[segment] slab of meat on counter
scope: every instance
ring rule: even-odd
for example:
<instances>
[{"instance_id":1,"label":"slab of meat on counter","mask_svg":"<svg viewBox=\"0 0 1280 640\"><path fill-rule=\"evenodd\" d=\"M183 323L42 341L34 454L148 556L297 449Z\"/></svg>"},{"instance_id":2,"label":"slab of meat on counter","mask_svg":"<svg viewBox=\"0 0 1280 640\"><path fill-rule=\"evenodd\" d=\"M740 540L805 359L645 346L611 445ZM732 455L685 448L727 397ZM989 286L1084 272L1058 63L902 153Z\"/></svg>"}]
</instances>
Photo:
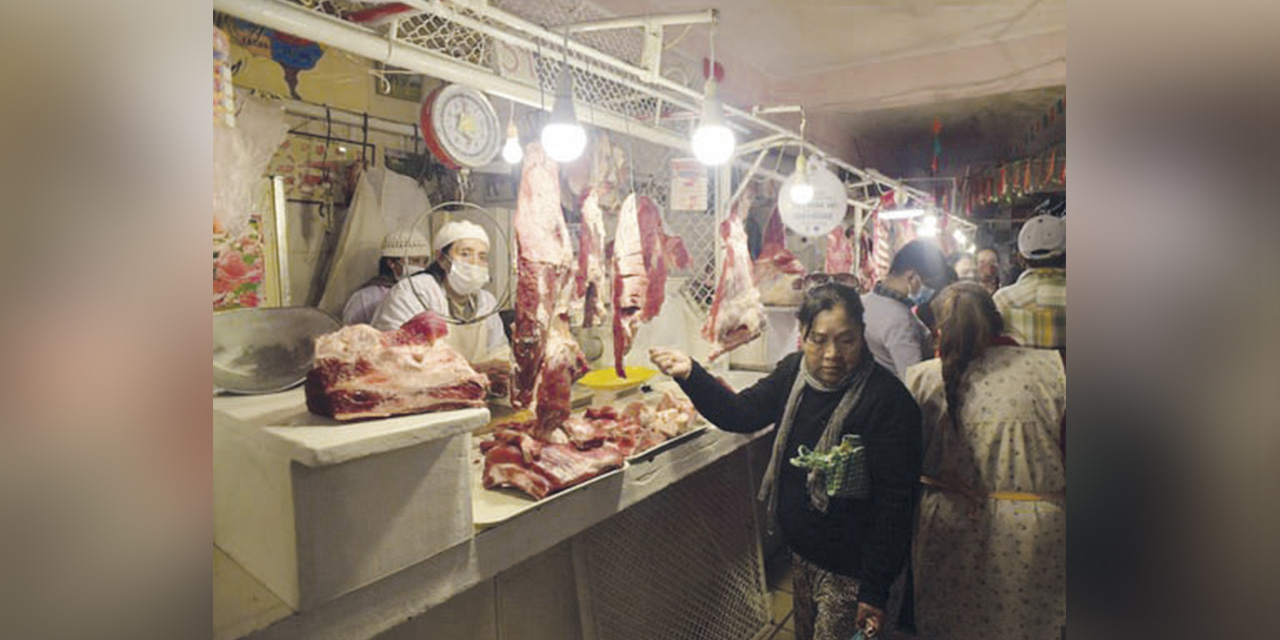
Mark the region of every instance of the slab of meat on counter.
<instances>
[{"instance_id":1,"label":"slab of meat on counter","mask_svg":"<svg viewBox=\"0 0 1280 640\"><path fill-rule=\"evenodd\" d=\"M487 378L473 370L463 356L439 339L447 333L447 324L428 310L410 319L399 329L383 332L366 325L351 325L316 339L315 364L305 380L307 409L316 414L346 420L484 406L488 387Z\"/></svg>"},{"instance_id":2,"label":"slab of meat on counter","mask_svg":"<svg viewBox=\"0 0 1280 640\"><path fill-rule=\"evenodd\" d=\"M498 425L489 438L480 443L485 465L483 483L486 488L509 487L516 488L537 499L621 466L624 459L647 450L689 430L696 416L692 403L668 391L654 408L640 402L629 403L621 412L610 406L588 409L583 413L565 418L558 427L548 432L539 431L535 420Z\"/></svg>"},{"instance_id":3,"label":"slab of meat on counter","mask_svg":"<svg viewBox=\"0 0 1280 640\"><path fill-rule=\"evenodd\" d=\"M778 306L798 306L803 298L802 281L808 270L785 246L785 229L779 211L775 208L768 220L762 238L761 251L754 265L754 279L763 304Z\"/></svg>"},{"instance_id":4,"label":"slab of meat on counter","mask_svg":"<svg viewBox=\"0 0 1280 640\"><path fill-rule=\"evenodd\" d=\"M483 481L485 488L504 486L516 488L537 499L586 481L606 471L622 466L624 458L621 452L614 446L607 444L588 450L580 450L570 444L551 444L541 447L538 458L526 463L521 450L511 445L502 445L491 448L485 454L485 470Z\"/></svg>"},{"instance_id":5,"label":"slab of meat on counter","mask_svg":"<svg viewBox=\"0 0 1280 640\"><path fill-rule=\"evenodd\" d=\"M763 308L760 297L753 280L747 237L743 224L741 211L736 205L728 217L722 222L720 232L725 252L722 272L714 295L711 310L700 334L713 345L708 358L713 359L760 336L765 321Z\"/></svg>"},{"instance_id":6,"label":"slab of meat on counter","mask_svg":"<svg viewBox=\"0 0 1280 640\"><path fill-rule=\"evenodd\" d=\"M632 194L623 201L614 240L613 323L615 366L618 377L625 378L624 359L630 349L640 323L648 321L657 316L664 301L668 268L689 268L690 258L681 238L665 234L660 212L649 198Z\"/></svg>"},{"instance_id":7,"label":"slab of meat on counter","mask_svg":"<svg viewBox=\"0 0 1280 640\"><path fill-rule=\"evenodd\" d=\"M546 156L539 144L531 143L526 149L514 225L517 244L517 274L516 317L512 340L515 368L512 403L517 408L528 407L533 401L547 352L547 342L556 317L563 317L567 324L568 304L573 292L572 283L574 260L570 237L560 204L558 168L555 162Z\"/></svg>"}]
</instances>

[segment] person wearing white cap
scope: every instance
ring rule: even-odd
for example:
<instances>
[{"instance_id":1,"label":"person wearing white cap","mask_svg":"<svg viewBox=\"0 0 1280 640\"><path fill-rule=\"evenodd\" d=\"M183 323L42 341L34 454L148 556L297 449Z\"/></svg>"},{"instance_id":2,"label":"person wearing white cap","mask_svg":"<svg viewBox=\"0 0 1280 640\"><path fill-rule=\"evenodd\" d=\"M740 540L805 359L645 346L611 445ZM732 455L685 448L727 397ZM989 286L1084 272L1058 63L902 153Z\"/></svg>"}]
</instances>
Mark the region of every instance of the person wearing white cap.
<instances>
[{"instance_id":1,"label":"person wearing white cap","mask_svg":"<svg viewBox=\"0 0 1280 640\"><path fill-rule=\"evenodd\" d=\"M379 330L398 329L405 321L428 309L455 322L450 325L445 341L461 353L479 372L488 374L492 382L509 372L511 351L501 320L496 312L497 302L493 294L483 289L490 279L489 264L490 240L482 226L471 222L456 220L444 224L433 238L432 249L436 259L426 269L396 283L376 311L371 324Z\"/></svg>"},{"instance_id":2,"label":"person wearing white cap","mask_svg":"<svg viewBox=\"0 0 1280 640\"><path fill-rule=\"evenodd\" d=\"M1021 229L1018 238L1018 250L1029 266L1015 283L997 290L993 298L1004 321L1007 334L1026 347L1056 349L1065 357L1066 309L1066 231L1064 218L1047 215L1040 215L1028 220Z\"/></svg>"},{"instance_id":3,"label":"person wearing white cap","mask_svg":"<svg viewBox=\"0 0 1280 640\"><path fill-rule=\"evenodd\" d=\"M426 268L431 256L430 244L422 234L411 230L400 230L387 234L382 241L377 275L352 294L343 309L342 320L347 325L371 323L376 310L396 282Z\"/></svg>"}]
</instances>

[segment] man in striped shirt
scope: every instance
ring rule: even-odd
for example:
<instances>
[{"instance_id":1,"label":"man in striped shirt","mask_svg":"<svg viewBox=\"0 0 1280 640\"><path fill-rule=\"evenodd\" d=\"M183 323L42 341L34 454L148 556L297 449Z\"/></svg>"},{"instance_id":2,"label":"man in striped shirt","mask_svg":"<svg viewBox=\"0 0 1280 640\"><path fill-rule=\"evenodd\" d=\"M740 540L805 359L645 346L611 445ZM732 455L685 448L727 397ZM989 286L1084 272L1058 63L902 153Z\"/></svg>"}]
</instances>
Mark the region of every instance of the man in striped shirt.
<instances>
[{"instance_id":1,"label":"man in striped shirt","mask_svg":"<svg viewBox=\"0 0 1280 640\"><path fill-rule=\"evenodd\" d=\"M1065 219L1050 215L1043 215L1030 219L1021 229L1018 239L1019 253L1027 260L1028 266L1015 283L997 290L993 298L1005 322L1006 332L1023 346L1058 350L1065 357L1066 309L1066 292Z\"/></svg>"}]
</instances>

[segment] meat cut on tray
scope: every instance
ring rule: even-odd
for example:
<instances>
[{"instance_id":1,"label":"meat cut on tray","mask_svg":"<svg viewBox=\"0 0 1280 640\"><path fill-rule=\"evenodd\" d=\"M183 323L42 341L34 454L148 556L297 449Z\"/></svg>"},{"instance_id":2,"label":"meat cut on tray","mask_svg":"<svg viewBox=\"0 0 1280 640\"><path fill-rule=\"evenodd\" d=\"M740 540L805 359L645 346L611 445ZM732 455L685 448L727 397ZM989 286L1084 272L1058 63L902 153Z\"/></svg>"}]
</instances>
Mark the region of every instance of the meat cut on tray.
<instances>
[{"instance_id":1,"label":"meat cut on tray","mask_svg":"<svg viewBox=\"0 0 1280 640\"><path fill-rule=\"evenodd\" d=\"M785 229L779 211L775 208L769 218L762 236L761 250L753 269L754 278L761 300L764 304L776 306L795 306L800 304L803 296L801 285L807 270L791 251L786 248L785 237Z\"/></svg>"},{"instance_id":2,"label":"meat cut on tray","mask_svg":"<svg viewBox=\"0 0 1280 640\"><path fill-rule=\"evenodd\" d=\"M630 349L639 325L657 316L664 301L668 268L689 268L690 258L681 238L667 235L657 206L647 197L638 197L633 193L623 201L615 234L613 258L614 275L613 286L613 322L615 369L619 377L626 378L624 360Z\"/></svg>"},{"instance_id":3,"label":"meat cut on tray","mask_svg":"<svg viewBox=\"0 0 1280 640\"><path fill-rule=\"evenodd\" d=\"M583 482L606 471L621 467L625 458L636 455L690 430L697 413L691 402L668 391L653 408L641 402L633 402L620 412L611 406L587 409L584 413L568 417L552 431L540 431L537 419L500 425L479 445L484 457L483 486L488 489L504 487L515 488L537 499Z\"/></svg>"},{"instance_id":4,"label":"meat cut on tray","mask_svg":"<svg viewBox=\"0 0 1280 640\"><path fill-rule=\"evenodd\" d=\"M471 368L463 356L439 338L447 334L447 326L441 318L428 311L413 317L398 329L384 332L367 325L352 325L317 338L314 364L305 381L306 404L311 412L341 420L348 420L484 406L488 387L488 379Z\"/></svg>"},{"instance_id":5,"label":"meat cut on tray","mask_svg":"<svg viewBox=\"0 0 1280 640\"><path fill-rule=\"evenodd\" d=\"M569 332L569 306L573 293L574 258L569 233L561 208L558 168L537 143L531 143L526 149L514 225L517 245L517 266L516 318L512 339L515 373L511 399L514 407L525 408L537 402L554 412L569 405L569 385L586 371L585 358Z\"/></svg>"},{"instance_id":6,"label":"meat cut on tray","mask_svg":"<svg viewBox=\"0 0 1280 640\"><path fill-rule=\"evenodd\" d=\"M762 331L765 320L761 297L754 282L747 238L739 205L735 207L721 224L720 233L724 247L723 268L715 291L710 312L701 332L702 336L713 345L708 359L714 360L719 356L758 337Z\"/></svg>"}]
</instances>

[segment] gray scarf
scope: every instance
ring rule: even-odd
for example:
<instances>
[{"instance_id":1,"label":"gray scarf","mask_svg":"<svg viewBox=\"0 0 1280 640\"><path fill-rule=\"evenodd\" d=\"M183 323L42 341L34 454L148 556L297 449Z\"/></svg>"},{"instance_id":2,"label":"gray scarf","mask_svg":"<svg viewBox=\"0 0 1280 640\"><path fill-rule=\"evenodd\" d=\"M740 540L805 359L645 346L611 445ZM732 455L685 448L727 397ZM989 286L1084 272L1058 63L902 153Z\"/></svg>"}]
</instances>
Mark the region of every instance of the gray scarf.
<instances>
[{"instance_id":1,"label":"gray scarf","mask_svg":"<svg viewBox=\"0 0 1280 640\"><path fill-rule=\"evenodd\" d=\"M821 392L845 391L844 396L833 412L815 448L816 453L825 453L838 444L844 423L862 398L862 393L874 367L874 357L864 348L857 365L845 380L834 386L827 386L810 374L803 358L788 398L782 419L778 426L773 452L757 498L767 504L767 525L771 531L776 518L777 496L777 485L780 480L779 470L786 458L786 446L803 390L807 386ZM808 472L807 484L811 507L825 514L828 507L828 497L825 491L825 473L814 468Z\"/></svg>"}]
</instances>

